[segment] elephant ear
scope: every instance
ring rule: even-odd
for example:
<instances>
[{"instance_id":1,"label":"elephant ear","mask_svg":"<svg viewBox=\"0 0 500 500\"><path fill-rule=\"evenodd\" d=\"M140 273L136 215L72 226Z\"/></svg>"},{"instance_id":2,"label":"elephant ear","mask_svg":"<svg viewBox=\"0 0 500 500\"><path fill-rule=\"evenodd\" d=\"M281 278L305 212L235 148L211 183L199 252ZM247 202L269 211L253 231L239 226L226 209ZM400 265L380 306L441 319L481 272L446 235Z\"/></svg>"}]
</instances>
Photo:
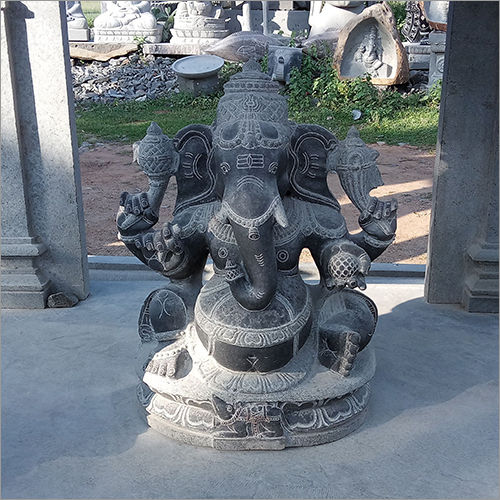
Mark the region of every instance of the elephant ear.
<instances>
[{"instance_id":1,"label":"elephant ear","mask_svg":"<svg viewBox=\"0 0 500 500\"><path fill-rule=\"evenodd\" d=\"M312 124L299 124L296 129L291 141L291 149L292 165L290 178L291 190L291 196L306 201L329 206L339 210L340 206L328 187L327 180L327 175L338 153L339 141L330 131L320 126Z\"/></svg>"},{"instance_id":2,"label":"elephant ear","mask_svg":"<svg viewBox=\"0 0 500 500\"><path fill-rule=\"evenodd\" d=\"M187 126L180 130L174 138L174 144L180 156L179 167L176 175L178 190L174 215L190 206L204 204L215 200L215 176L211 165L212 147L212 130L210 126L196 124Z\"/></svg>"}]
</instances>

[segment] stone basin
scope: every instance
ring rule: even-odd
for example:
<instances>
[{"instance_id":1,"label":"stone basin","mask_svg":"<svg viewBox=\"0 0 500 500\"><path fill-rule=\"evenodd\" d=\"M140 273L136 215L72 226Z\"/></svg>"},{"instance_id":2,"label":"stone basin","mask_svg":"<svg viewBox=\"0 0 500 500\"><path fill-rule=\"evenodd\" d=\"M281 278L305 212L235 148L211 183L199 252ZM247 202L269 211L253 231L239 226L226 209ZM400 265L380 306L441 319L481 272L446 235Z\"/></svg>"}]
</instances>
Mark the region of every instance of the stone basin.
<instances>
[{"instance_id":1,"label":"stone basin","mask_svg":"<svg viewBox=\"0 0 500 500\"><path fill-rule=\"evenodd\" d=\"M177 75L187 79L201 79L216 75L223 65L224 63L224 59L218 56L212 55L195 55L181 58L172 65L172 69Z\"/></svg>"}]
</instances>

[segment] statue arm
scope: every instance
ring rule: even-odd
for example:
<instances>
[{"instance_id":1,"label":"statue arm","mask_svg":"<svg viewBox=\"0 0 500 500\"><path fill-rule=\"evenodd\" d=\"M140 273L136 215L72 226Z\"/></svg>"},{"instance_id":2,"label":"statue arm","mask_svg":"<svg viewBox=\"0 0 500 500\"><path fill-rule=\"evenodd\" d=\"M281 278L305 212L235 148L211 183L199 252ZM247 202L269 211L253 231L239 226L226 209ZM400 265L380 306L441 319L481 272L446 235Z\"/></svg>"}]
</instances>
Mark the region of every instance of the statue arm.
<instances>
[{"instance_id":1,"label":"statue arm","mask_svg":"<svg viewBox=\"0 0 500 500\"><path fill-rule=\"evenodd\" d=\"M360 213L358 220L362 232L354 235L349 235L349 239L365 250L372 260L379 256L394 240L397 224L397 203L395 199L388 201L382 201L370 196L371 190L384 184L376 163L378 152L370 148L360 139L358 131L352 126L341 146L340 157L335 169L339 177L342 188Z\"/></svg>"},{"instance_id":2,"label":"statue arm","mask_svg":"<svg viewBox=\"0 0 500 500\"><path fill-rule=\"evenodd\" d=\"M67 14L73 15L74 14L81 14L81 7L80 2L75 2L77 1L73 2L67 2L67 8L66 10Z\"/></svg>"},{"instance_id":3,"label":"statue arm","mask_svg":"<svg viewBox=\"0 0 500 500\"><path fill-rule=\"evenodd\" d=\"M135 236L152 228L158 220L160 208L171 177L178 172L179 156L172 141L164 135L156 123L152 122L144 138L139 145L139 157L138 162L148 177L149 183L148 191L135 194L122 193L120 199L120 205L116 220L120 236L126 238Z\"/></svg>"},{"instance_id":4,"label":"statue arm","mask_svg":"<svg viewBox=\"0 0 500 500\"><path fill-rule=\"evenodd\" d=\"M116 220L120 237L133 237L152 228L158 222L160 208L164 195L169 183L170 176L159 180L150 179L148 191L135 194L130 194L127 192L122 192L120 200L120 205Z\"/></svg>"},{"instance_id":5,"label":"statue arm","mask_svg":"<svg viewBox=\"0 0 500 500\"><path fill-rule=\"evenodd\" d=\"M349 235L349 239L365 250L372 261L383 253L388 246L394 241L397 224L397 202L395 199L385 202L372 197L370 202L366 209L362 211L358 219L362 231L360 233Z\"/></svg>"},{"instance_id":6,"label":"statue arm","mask_svg":"<svg viewBox=\"0 0 500 500\"><path fill-rule=\"evenodd\" d=\"M167 277L175 279L184 279L203 269L208 255L208 248L203 234L195 234L183 239L181 227L174 220L170 223L165 223L161 230L148 231L131 238L124 242L129 250L144 263L149 267Z\"/></svg>"}]
</instances>

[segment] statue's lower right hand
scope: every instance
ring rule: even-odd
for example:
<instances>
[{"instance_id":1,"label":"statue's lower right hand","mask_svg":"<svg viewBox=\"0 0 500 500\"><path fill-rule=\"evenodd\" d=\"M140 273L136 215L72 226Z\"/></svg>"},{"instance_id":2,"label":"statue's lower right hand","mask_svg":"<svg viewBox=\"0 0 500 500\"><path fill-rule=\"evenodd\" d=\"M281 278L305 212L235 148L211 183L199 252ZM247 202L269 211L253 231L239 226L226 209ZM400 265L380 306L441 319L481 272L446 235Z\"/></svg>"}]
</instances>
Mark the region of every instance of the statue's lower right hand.
<instances>
[{"instance_id":1,"label":"statue's lower right hand","mask_svg":"<svg viewBox=\"0 0 500 500\"><path fill-rule=\"evenodd\" d=\"M156 224L158 220L158 216L152 207L147 193L143 192L136 194L130 194L127 192L123 192L120 198L120 205L116 219L117 224L120 234L124 236L132 236L148 230Z\"/></svg>"},{"instance_id":2,"label":"statue's lower right hand","mask_svg":"<svg viewBox=\"0 0 500 500\"><path fill-rule=\"evenodd\" d=\"M162 265L164 271L168 272L177 268L186 259L186 249L181 239L181 228L176 224L166 223L160 231L154 231L139 235L134 240L135 246L139 249L145 249L149 252L154 255L156 260Z\"/></svg>"}]
</instances>

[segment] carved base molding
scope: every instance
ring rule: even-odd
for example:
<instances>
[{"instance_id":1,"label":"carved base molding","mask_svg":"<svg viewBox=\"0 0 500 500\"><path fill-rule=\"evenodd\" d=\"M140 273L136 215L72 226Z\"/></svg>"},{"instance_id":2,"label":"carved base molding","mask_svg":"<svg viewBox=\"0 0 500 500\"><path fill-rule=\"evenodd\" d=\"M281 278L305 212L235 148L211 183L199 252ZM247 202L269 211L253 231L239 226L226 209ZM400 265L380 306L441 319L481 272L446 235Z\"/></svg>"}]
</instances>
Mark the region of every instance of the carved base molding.
<instances>
[{"instance_id":1,"label":"carved base molding","mask_svg":"<svg viewBox=\"0 0 500 500\"><path fill-rule=\"evenodd\" d=\"M231 33L227 30L223 29L216 30L218 29L171 29L172 36L172 40L200 39L200 41L210 40L210 41L214 40L217 41L229 35Z\"/></svg>"},{"instance_id":2,"label":"carved base molding","mask_svg":"<svg viewBox=\"0 0 500 500\"><path fill-rule=\"evenodd\" d=\"M356 430L364 422L370 391L368 383L356 390L339 398L293 402L272 401L266 403L247 401L241 401L228 406L223 400L194 401L184 398L172 399L156 394L152 398L147 408L147 421L150 426L168 437L193 445L206 446L222 450L278 450L291 447L319 445L337 440ZM221 416L226 411L227 415Z\"/></svg>"},{"instance_id":3,"label":"carved base molding","mask_svg":"<svg viewBox=\"0 0 500 500\"><path fill-rule=\"evenodd\" d=\"M1 300L3 308L45 308L50 283L37 268L37 258L46 251L45 245L30 237L22 237L18 238L4 237L2 242L1 257L1 283L2 295Z\"/></svg>"},{"instance_id":4,"label":"carved base molding","mask_svg":"<svg viewBox=\"0 0 500 500\"><path fill-rule=\"evenodd\" d=\"M370 393L369 383L375 371L375 355L370 345L358 355L355 366L349 377L343 377L319 364L317 360L317 333L313 332L298 356L280 370L264 374L253 372L236 372L223 367L213 360L201 343L191 322L180 339L152 355L144 351L146 370L144 377L137 389L138 400L145 411L147 422L154 429L169 437L189 444L225 450L275 450L290 447L318 445L337 440L356 430L364 421Z\"/></svg>"},{"instance_id":5,"label":"carved base molding","mask_svg":"<svg viewBox=\"0 0 500 500\"><path fill-rule=\"evenodd\" d=\"M149 43L157 43L161 42L163 29L163 25L157 25L157 28L145 29L123 28L94 28L94 42L108 42L135 43L136 38L144 38Z\"/></svg>"},{"instance_id":6,"label":"carved base molding","mask_svg":"<svg viewBox=\"0 0 500 500\"><path fill-rule=\"evenodd\" d=\"M490 313L498 313L499 309L499 271L498 267L499 257L498 244L490 244L485 243L474 245L470 248L466 258L466 268L467 272L465 283L462 303L464 307L468 312Z\"/></svg>"}]
</instances>

